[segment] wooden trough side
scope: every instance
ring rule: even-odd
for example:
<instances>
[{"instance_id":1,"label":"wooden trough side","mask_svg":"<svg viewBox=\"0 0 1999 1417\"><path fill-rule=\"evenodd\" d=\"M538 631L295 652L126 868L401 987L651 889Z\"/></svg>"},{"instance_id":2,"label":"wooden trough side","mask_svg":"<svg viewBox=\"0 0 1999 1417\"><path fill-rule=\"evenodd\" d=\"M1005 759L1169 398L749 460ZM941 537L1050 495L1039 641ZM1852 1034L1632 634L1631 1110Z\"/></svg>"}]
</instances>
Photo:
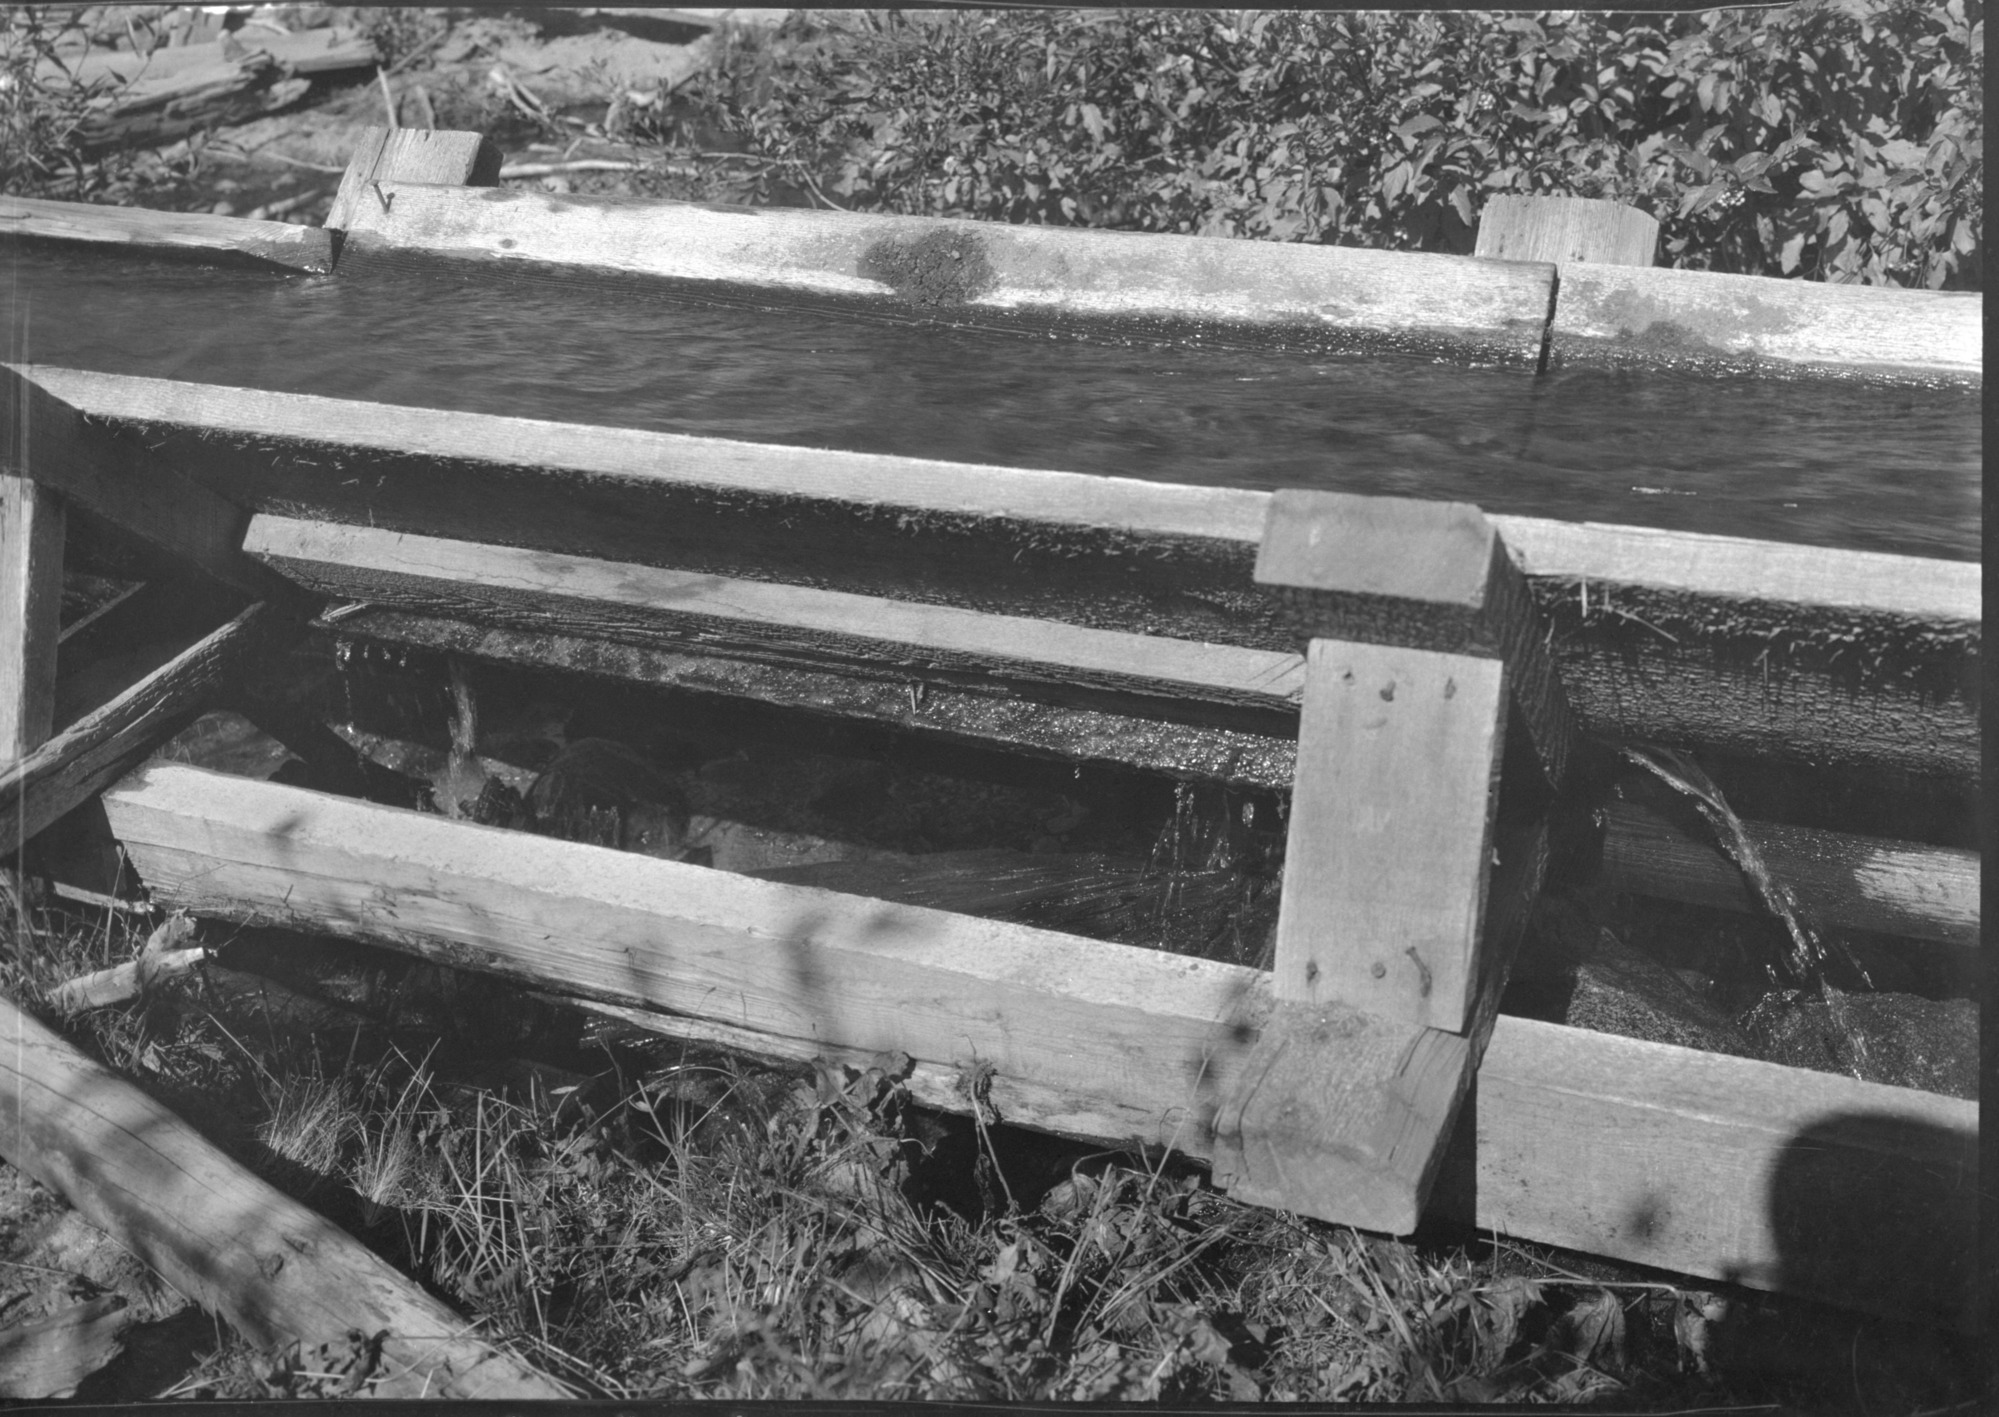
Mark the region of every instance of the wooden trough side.
<instances>
[{"instance_id":1,"label":"wooden trough side","mask_svg":"<svg viewBox=\"0 0 1999 1417\"><path fill-rule=\"evenodd\" d=\"M0 239L120 248L123 252L205 257L210 260L242 263L285 271L325 274L333 270L333 233L327 229L201 213L180 213L73 203L0 195Z\"/></svg>"},{"instance_id":2,"label":"wooden trough side","mask_svg":"<svg viewBox=\"0 0 1999 1417\"><path fill-rule=\"evenodd\" d=\"M1278 599L1251 579L1271 499L1264 493L764 445L37 368L33 381L128 440L143 436L154 457L254 511L965 608L1220 645L1296 652L1299 643ZM1583 732L1605 740L1658 742L1843 770L1885 768L1971 784L1980 779L1977 676L1981 597L1979 565L1636 528L1492 516L1555 635L1551 651Z\"/></svg>"},{"instance_id":3,"label":"wooden trough side","mask_svg":"<svg viewBox=\"0 0 1999 1417\"><path fill-rule=\"evenodd\" d=\"M1081 1138L1171 1146L1199 1158L1215 1154L1214 1125L1272 1007L1267 973L655 861L170 765L150 765L105 793L105 808L155 899L206 915L358 938L597 1002L662 1030L779 1057L911 1054L922 1100L966 1111L981 1076L1002 1119ZM1495 1025L1477 1091L1476 1217L1480 1226L1699 1275L1800 1292L1849 1306L1969 1326L1972 1290L1963 1240L1976 1221L1975 1104L1503 1017ZM1409 1113L1434 1106L1462 1037L1397 1027L1356 1013L1347 1018L1342 1087L1372 1115L1351 1117L1349 1175L1358 1187L1423 1130ZM1913 1220L1880 1246L1862 1226L1830 1232L1889 1199ZM1372 1224L1400 1229L1409 1217L1383 1212ZM1828 1194L1838 1206L1822 1216L1809 1199Z\"/></svg>"},{"instance_id":4,"label":"wooden trough side","mask_svg":"<svg viewBox=\"0 0 1999 1417\"><path fill-rule=\"evenodd\" d=\"M378 197L346 211L345 252L445 257L499 266L551 265L736 292L887 306L946 321L1004 325L1169 324L1330 346L1378 342L1457 349L1533 370L1541 357L1553 279L1552 265L1348 248L899 216L842 214L384 181Z\"/></svg>"}]
</instances>

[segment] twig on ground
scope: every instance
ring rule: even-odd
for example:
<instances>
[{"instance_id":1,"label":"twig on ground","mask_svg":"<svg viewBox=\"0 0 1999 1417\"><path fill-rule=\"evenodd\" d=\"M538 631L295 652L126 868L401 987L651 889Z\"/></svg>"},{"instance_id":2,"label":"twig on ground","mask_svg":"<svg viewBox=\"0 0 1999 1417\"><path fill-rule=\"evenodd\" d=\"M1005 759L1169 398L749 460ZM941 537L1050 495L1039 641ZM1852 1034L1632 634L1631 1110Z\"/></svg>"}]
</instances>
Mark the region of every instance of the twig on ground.
<instances>
[{"instance_id":1,"label":"twig on ground","mask_svg":"<svg viewBox=\"0 0 1999 1417\"><path fill-rule=\"evenodd\" d=\"M446 27L396 60L394 64L386 71L391 76L399 73L418 59L437 47L450 35L451 29Z\"/></svg>"},{"instance_id":2,"label":"twig on ground","mask_svg":"<svg viewBox=\"0 0 1999 1417\"><path fill-rule=\"evenodd\" d=\"M502 180L550 176L578 172L638 172L648 170L650 165L642 162L606 159L582 159L573 161L508 164L500 170L499 176Z\"/></svg>"},{"instance_id":3,"label":"twig on ground","mask_svg":"<svg viewBox=\"0 0 1999 1417\"><path fill-rule=\"evenodd\" d=\"M387 126L392 130L397 129L399 125L395 102L389 85L387 72L378 65L377 74L387 115Z\"/></svg>"},{"instance_id":4,"label":"twig on ground","mask_svg":"<svg viewBox=\"0 0 1999 1417\"><path fill-rule=\"evenodd\" d=\"M290 197L259 206L244 214L246 220L275 220L329 196L324 192L316 189L296 194Z\"/></svg>"}]
</instances>

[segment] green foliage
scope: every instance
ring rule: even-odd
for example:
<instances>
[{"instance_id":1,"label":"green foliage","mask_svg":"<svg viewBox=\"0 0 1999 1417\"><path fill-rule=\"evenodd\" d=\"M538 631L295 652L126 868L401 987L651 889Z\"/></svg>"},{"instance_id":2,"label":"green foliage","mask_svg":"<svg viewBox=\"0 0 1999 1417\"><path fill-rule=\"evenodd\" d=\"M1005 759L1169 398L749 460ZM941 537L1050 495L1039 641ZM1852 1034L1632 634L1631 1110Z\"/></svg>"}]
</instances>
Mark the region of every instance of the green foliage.
<instances>
[{"instance_id":1,"label":"green foliage","mask_svg":"<svg viewBox=\"0 0 1999 1417\"><path fill-rule=\"evenodd\" d=\"M868 210L1468 253L1482 205L1495 193L1564 193L1629 201L1661 219L1663 260L1691 268L1944 288L1977 288L1982 254L1982 15L1976 0L1809 0L1787 8L1670 15L1125 11L803 15L769 38L737 35L691 93L698 110L742 138L761 163L737 182L736 196L767 201L793 180L830 203Z\"/></svg>"},{"instance_id":2,"label":"green foliage","mask_svg":"<svg viewBox=\"0 0 1999 1417\"><path fill-rule=\"evenodd\" d=\"M96 94L89 87L71 82L69 67L89 43L84 29L73 13L34 6L19 6L0 16L0 189L13 194L37 190L65 170L73 171L81 165L79 130Z\"/></svg>"}]
</instances>

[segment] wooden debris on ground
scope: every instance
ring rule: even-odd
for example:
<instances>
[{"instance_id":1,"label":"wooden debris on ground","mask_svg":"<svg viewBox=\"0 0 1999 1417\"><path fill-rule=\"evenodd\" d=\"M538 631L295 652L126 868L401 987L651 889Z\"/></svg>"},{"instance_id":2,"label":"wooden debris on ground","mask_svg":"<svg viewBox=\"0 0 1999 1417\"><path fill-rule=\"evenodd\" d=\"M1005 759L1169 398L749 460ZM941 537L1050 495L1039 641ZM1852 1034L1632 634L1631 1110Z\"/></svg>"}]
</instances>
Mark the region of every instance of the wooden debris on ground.
<instances>
[{"instance_id":1,"label":"wooden debris on ground","mask_svg":"<svg viewBox=\"0 0 1999 1417\"><path fill-rule=\"evenodd\" d=\"M32 1400L70 1397L84 1380L107 1365L122 1349L122 1334L134 1319L121 1296L107 1295L67 1308L53 1315L0 1330L0 1399Z\"/></svg>"}]
</instances>

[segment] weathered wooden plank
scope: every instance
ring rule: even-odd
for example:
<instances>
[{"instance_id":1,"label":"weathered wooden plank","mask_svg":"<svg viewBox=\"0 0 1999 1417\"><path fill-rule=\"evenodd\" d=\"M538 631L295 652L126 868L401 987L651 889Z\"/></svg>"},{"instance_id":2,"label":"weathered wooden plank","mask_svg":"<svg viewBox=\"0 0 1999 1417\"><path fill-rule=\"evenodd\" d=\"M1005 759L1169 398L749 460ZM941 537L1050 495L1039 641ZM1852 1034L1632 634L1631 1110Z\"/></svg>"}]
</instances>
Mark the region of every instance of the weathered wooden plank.
<instances>
[{"instance_id":1,"label":"weathered wooden plank","mask_svg":"<svg viewBox=\"0 0 1999 1417\"><path fill-rule=\"evenodd\" d=\"M133 762L166 737L256 656L267 652L290 625L283 616L260 602L18 761L0 766L0 840L11 848L31 838L122 774Z\"/></svg>"},{"instance_id":2,"label":"weathered wooden plank","mask_svg":"<svg viewBox=\"0 0 1999 1417\"><path fill-rule=\"evenodd\" d=\"M690 204L502 189L478 192L384 182L382 196L347 213L349 239L371 251L410 252L496 264L533 261L631 276L782 291L788 295L892 306L966 323L1183 322L1335 347L1385 340L1470 349L1529 368L1540 356L1554 271L1546 265L1337 247L894 216Z\"/></svg>"},{"instance_id":3,"label":"weathered wooden plank","mask_svg":"<svg viewBox=\"0 0 1999 1417\"><path fill-rule=\"evenodd\" d=\"M45 740L53 726L64 551L64 509L57 495L24 477L0 470L0 765L24 757Z\"/></svg>"},{"instance_id":4,"label":"weathered wooden plank","mask_svg":"<svg viewBox=\"0 0 1999 1417\"><path fill-rule=\"evenodd\" d=\"M209 43L163 46L146 55L130 50L93 49L64 68L45 60L37 70L43 80L70 81L82 88L112 79L125 83L174 80L191 71L252 54L263 54L295 73L317 73L376 64L378 53L370 40L349 30L322 28L283 35L261 30L246 30Z\"/></svg>"},{"instance_id":5,"label":"weathered wooden plank","mask_svg":"<svg viewBox=\"0 0 1999 1417\"><path fill-rule=\"evenodd\" d=\"M755 445L38 368L36 378L95 417L144 430L157 455L255 509L751 578L769 578L1187 639L1278 649L1296 646L1275 599L1250 580L1269 494ZM1493 515L1555 636L1551 650L1583 732L1618 741L1658 741L1840 769L1884 767L1975 783L1982 772L1976 680L1982 590L1977 564L1783 545L1729 537Z\"/></svg>"},{"instance_id":6,"label":"weathered wooden plank","mask_svg":"<svg viewBox=\"0 0 1999 1417\"><path fill-rule=\"evenodd\" d=\"M1982 380L1982 295L1975 292L1938 292L1670 269L1576 264L1563 268L1550 341L1551 359L1560 361L1773 363L1794 368L1820 366L1893 378Z\"/></svg>"},{"instance_id":7,"label":"weathered wooden plank","mask_svg":"<svg viewBox=\"0 0 1999 1417\"><path fill-rule=\"evenodd\" d=\"M1780 1289L1886 1315L1982 1331L1976 1242L1980 1210L1977 1103L1523 1019L1505 1018L1496 1029L1480 1070L1476 1099L1476 1210L1480 1227L1762 1289Z\"/></svg>"},{"instance_id":8,"label":"weathered wooden plank","mask_svg":"<svg viewBox=\"0 0 1999 1417\"><path fill-rule=\"evenodd\" d=\"M1765 823L1745 823L1745 830L1777 877L1791 886L1811 918L1826 925L1969 946L1978 944L1980 915L1980 854ZM1632 804L1614 803L1607 808L1601 870L1605 883L1618 890L1751 913L1764 911L1736 866L1709 841L1699 839L1652 811Z\"/></svg>"},{"instance_id":9,"label":"weathered wooden plank","mask_svg":"<svg viewBox=\"0 0 1999 1417\"><path fill-rule=\"evenodd\" d=\"M1107 1118L1146 1144L1207 1146L1206 1135L1269 1006L1268 975L1231 966L540 838L164 764L150 764L104 797L107 814L154 897L207 914L360 938L601 1002L709 1017L749 1031L870 1052L895 1050L965 1075L969 1090L984 1073L1029 1087L1048 1107L1036 1124L1096 1137ZM1441 1152L1464 1076L1465 1039L1344 1010L1333 1055L1349 1090L1341 1148L1323 1159L1338 1210L1327 1217L1382 1228L1413 1226L1420 1200L1409 1177Z\"/></svg>"},{"instance_id":10,"label":"weathered wooden plank","mask_svg":"<svg viewBox=\"0 0 1999 1417\"><path fill-rule=\"evenodd\" d=\"M347 167L324 224L330 230L348 231L370 207L393 203L385 184L442 184L463 188L495 188L503 155L483 134L443 130L370 127L364 130Z\"/></svg>"},{"instance_id":11,"label":"weathered wooden plank","mask_svg":"<svg viewBox=\"0 0 1999 1417\"><path fill-rule=\"evenodd\" d=\"M1531 596L1500 535L1479 509L1466 504L1288 489L1273 494L1255 569L1257 583L1275 588L1304 636L1493 657L1505 661L1511 699L1544 779L1559 786L1565 774L1575 734L1573 715L1549 657Z\"/></svg>"},{"instance_id":12,"label":"weathered wooden plank","mask_svg":"<svg viewBox=\"0 0 1999 1417\"><path fill-rule=\"evenodd\" d=\"M312 273L328 273L333 265L332 237L325 229L201 213L183 213L0 196L0 238L112 246L132 251L194 255Z\"/></svg>"},{"instance_id":13,"label":"weathered wooden plank","mask_svg":"<svg viewBox=\"0 0 1999 1417\"><path fill-rule=\"evenodd\" d=\"M1115 764L1269 790L1288 791L1294 777L1296 744L1289 721L1264 732L1212 723L1180 723L1147 714L1025 697L993 686L978 688L927 682L920 688L907 674L888 669L875 674L767 663L704 650L679 651L364 607L326 626L340 633L536 668L565 670L705 694L745 699L892 726L965 744L1004 747L1071 762ZM266 729L299 752L304 739L274 724ZM250 705L245 712L258 719L262 710Z\"/></svg>"},{"instance_id":14,"label":"weathered wooden plank","mask_svg":"<svg viewBox=\"0 0 1999 1417\"><path fill-rule=\"evenodd\" d=\"M186 562L226 584L253 594L283 595L283 583L239 552L245 513L153 457L143 447L93 425L80 412L39 385L28 369L0 364L0 404L14 409L18 436L6 447L7 471L27 477L99 515L154 548Z\"/></svg>"},{"instance_id":15,"label":"weathered wooden plank","mask_svg":"<svg viewBox=\"0 0 1999 1417\"><path fill-rule=\"evenodd\" d=\"M1295 713L1302 687L1303 657L1290 653L1186 642L811 588L683 573L643 566L259 514L245 536L245 551L315 592L448 617L489 619L518 630L617 639L659 649L701 644L808 666L894 664L915 680L956 675L1176 699L1283 714Z\"/></svg>"},{"instance_id":16,"label":"weathered wooden plank","mask_svg":"<svg viewBox=\"0 0 1999 1417\"><path fill-rule=\"evenodd\" d=\"M1472 1009L1506 717L1506 672L1498 660L1316 638L1311 642L1277 938L1274 988L1277 999L1316 1006L1334 1002L1451 1032L1462 1032Z\"/></svg>"},{"instance_id":17,"label":"weathered wooden plank","mask_svg":"<svg viewBox=\"0 0 1999 1417\"><path fill-rule=\"evenodd\" d=\"M910 1052L922 1101L964 1112L975 1072L1004 1120L1082 1138L1172 1146L1198 1158L1213 1155L1215 1113L1254 1050L1270 987L1260 972L950 917L735 878L688 867L157 764L110 790L105 802L157 896L213 915L318 928L558 986L643 1026L768 1056L869 1061L877 1051ZM1976 1104L1516 1019L1485 1017L1491 1036L1477 1090L1478 1152L1448 1162L1476 1169L1475 1217L1481 1227L1689 1273L1789 1289L1846 1306L1971 1325L1963 1276L1976 1203ZM1824 1195L1914 1182L1922 1224L1896 1225L1894 1247L1871 1245L1872 1223L1853 1215L1798 1257L1799 1220L1770 1210L1778 1179L1803 1160ZM1429 1031L1403 1048L1426 1058L1438 1039ZM659 922L686 911L701 917L669 932ZM1376 1122L1384 1135L1401 1134L1391 1107Z\"/></svg>"},{"instance_id":18,"label":"weathered wooden plank","mask_svg":"<svg viewBox=\"0 0 1999 1417\"><path fill-rule=\"evenodd\" d=\"M260 1348L298 1343L312 1368L354 1363L356 1333L364 1340L382 1333L380 1365L369 1388L376 1396L508 1399L568 1397L567 1388L471 1333L468 1324L341 1230L267 1184L212 1146L167 1109L89 1059L6 1000L0 1000L0 1081L9 1102L0 1147L7 1160L60 1194L88 1220L124 1245L181 1292L227 1320Z\"/></svg>"},{"instance_id":19,"label":"weathered wooden plank","mask_svg":"<svg viewBox=\"0 0 1999 1417\"><path fill-rule=\"evenodd\" d=\"M1659 222L1650 214L1617 201L1576 197L1499 194L1489 199L1480 215L1474 255L1485 258L1550 262L1560 267L1576 261L1651 267L1656 256Z\"/></svg>"}]
</instances>

